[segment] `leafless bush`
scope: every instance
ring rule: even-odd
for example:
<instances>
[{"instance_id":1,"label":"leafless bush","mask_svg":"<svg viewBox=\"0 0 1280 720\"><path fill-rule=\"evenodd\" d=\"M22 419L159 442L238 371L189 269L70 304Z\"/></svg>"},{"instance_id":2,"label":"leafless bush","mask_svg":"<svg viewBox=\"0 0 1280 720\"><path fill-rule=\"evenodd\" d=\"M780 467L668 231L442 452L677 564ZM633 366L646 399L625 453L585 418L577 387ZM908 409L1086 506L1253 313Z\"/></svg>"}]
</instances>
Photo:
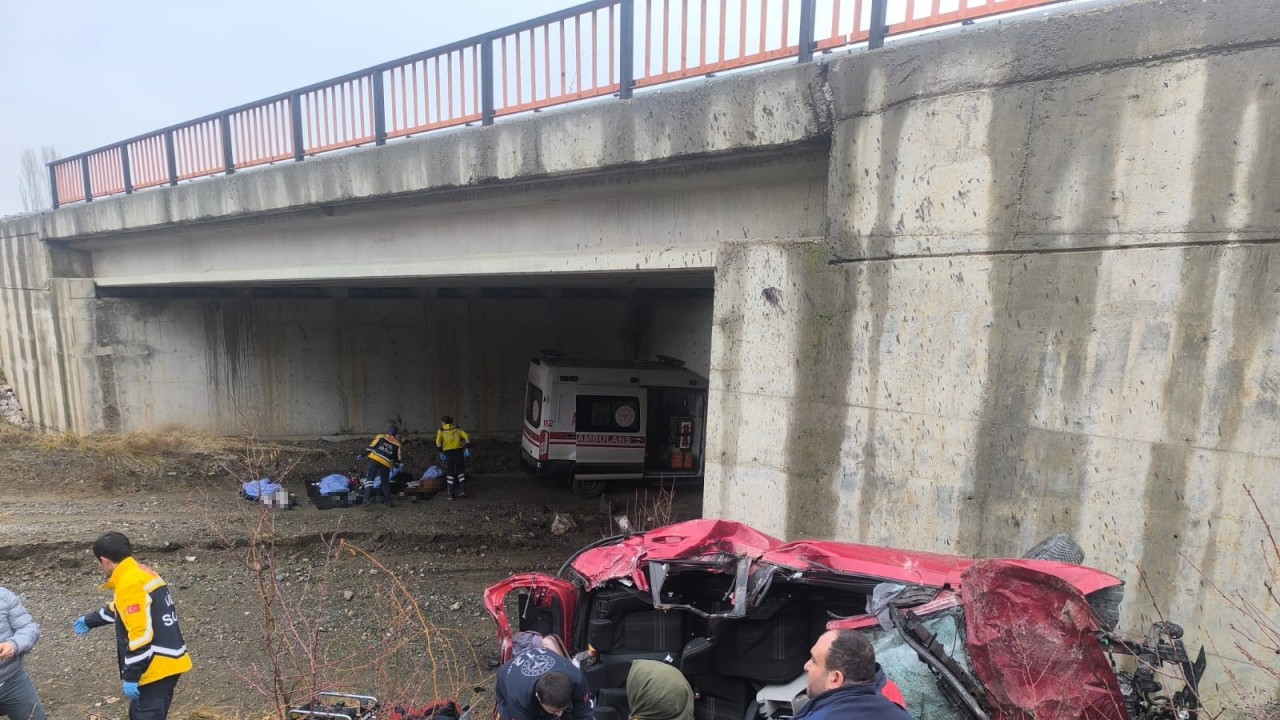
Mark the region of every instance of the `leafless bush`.
<instances>
[{"instance_id":1,"label":"leafless bush","mask_svg":"<svg viewBox=\"0 0 1280 720\"><path fill-rule=\"evenodd\" d=\"M256 697L253 717L262 717L261 706L266 705L272 718L287 719L289 710L314 701L320 692L337 690L377 696L385 707L419 705L433 698L457 698L470 683L469 669L479 666L473 652L459 633L432 625L401 578L371 553L341 538L340 525L314 548L315 562L299 573L296 564L282 563L276 510L263 504L241 503L241 528L224 521L210 524L223 546L233 552L246 574L259 604L250 620L261 629L261 661L233 669ZM222 464L228 478L268 478L283 485L298 462L278 447L260 442L251 434L235 461ZM361 587L339 591L334 580L335 571L358 563Z\"/></svg>"},{"instance_id":2,"label":"leafless bush","mask_svg":"<svg viewBox=\"0 0 1280 720\"><path fill-rule=\"evenodd\" d=\"M611 531L615 528L619 532L643 532L668 525L675 521L674 503L675 499L675 490L674 483L668 486L664 481L656 491L644 490L637 490L632 501L628 503L624 515L611 517Z\"/></svg>"},{"instance_id":3,"label":"leafless bush","mask_svg":"<svg viewBox=\"0 0 1280 720\"><path fill-rule=\"evenodd\" d=\"M1280 581L1280 548L1270 520L1259 504L1251 487L1243 486L1265 534L1257 548L1258 583L1266 592L1261 601L1247 596L1241 591L1225 591L1202 572L1201 576L1228 608L1232 616L1228 625L1230 637L1221 643L1211 635L1207 640L1216 657L1226 658L1224 651L1234 650L1250 669L1250 674L1268 679L1271 687L1264 690L1252 686L1233 662L1221 662L1219 669L1228 681L1236 708L1245 711L1242 716L1262 720L1280 720L1280 598L1277 594L1277 585ZM1196 566L1184 555L1183 560Z\"/></svg>"}]
</instances>

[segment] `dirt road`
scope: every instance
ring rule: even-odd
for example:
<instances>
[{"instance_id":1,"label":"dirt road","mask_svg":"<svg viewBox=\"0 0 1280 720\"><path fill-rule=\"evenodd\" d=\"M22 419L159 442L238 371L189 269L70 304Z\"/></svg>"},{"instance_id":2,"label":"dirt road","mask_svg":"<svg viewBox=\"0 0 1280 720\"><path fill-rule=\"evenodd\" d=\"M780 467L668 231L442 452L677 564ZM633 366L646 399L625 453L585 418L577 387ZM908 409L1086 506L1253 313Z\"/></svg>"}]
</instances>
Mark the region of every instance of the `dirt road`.
<instances>
[{"instance_id":1,"label":"dirt road","mask_svg":"<svg viewBox=\"0 0 1280 720\"><path fill-rule=\"evenodd\" d=\"M267 513L235 496L239 484L211 467L207 458L171 455L151 469L104 482L102 459L0 447L0 493L0 583L18 593L42 627L42 639L26 662L52 718L126 717L109 629L81 637L70 631L75 618L106 603L102 577L88 550L93 538L110 529L130 535L138 557L162 574L175 591L181 623L197 667L180 682L173 717L262 717L270 708L256 687L272 676L264 636L264 596L279 590L281 603L270 606L276 628L291 623L303 639L283 643L287 668L313 667L325 683L382 693L454 694L491 682L487 661L495 651L493 623L483 608L481 590L511 573L532 570L554 571L574 550L606 534L607 525L599 500L580 500L561 487L534 482L517 473L480 473L471 483L469 498L449 503L441 497L391 508L318 510L305 501L301 479L318 477L326 466L341 468L351 449L343 446L308 458L285 483L303 501L299 509ZM702 502L698 488L682 488L676 492L675 519L697 517ZM245 555L255 537L274 549L268 569L257 573ZM548 532L555 512L571 512L581 527L565 536ZM625 507L653 489L631 484L612 493L616 505ZM352 546L327 559L325 539L336 533Z\"/></svg>"}]
</instances>

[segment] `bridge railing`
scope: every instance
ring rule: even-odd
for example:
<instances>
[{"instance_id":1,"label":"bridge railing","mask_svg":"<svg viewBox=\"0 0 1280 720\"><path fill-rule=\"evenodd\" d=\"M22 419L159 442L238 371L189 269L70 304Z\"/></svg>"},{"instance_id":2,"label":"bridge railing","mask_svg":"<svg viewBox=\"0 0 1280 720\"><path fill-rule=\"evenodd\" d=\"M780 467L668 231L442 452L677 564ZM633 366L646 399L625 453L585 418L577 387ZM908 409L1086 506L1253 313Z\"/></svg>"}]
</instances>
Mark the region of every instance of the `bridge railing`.
<instances>
[{"instance_id":1,"label":"bridge railing","mask_svg":"<svg viewBox=\"0 0 1280 720\"><path fill-rule=\"evenodd\" d=\"M633 90L789 58L810 62L814 53L862 43L877 49L889 37L1062 2L1067 0L595 0L505 28L216 113L48 164L54 207L249 168L367 144L382 145L385 141L458 125L490 124L498 117L606 95L629 98Z\"/></svg>"}]
</instances>

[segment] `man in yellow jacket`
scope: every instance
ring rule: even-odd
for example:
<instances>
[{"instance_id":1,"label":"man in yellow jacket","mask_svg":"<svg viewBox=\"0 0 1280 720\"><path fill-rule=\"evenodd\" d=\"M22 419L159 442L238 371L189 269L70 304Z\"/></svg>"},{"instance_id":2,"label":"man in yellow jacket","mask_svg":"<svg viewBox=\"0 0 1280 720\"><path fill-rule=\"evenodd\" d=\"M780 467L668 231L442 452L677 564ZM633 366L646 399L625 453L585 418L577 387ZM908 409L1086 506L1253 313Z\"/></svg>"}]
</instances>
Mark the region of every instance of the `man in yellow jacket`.
<instances>
[{"instance_id":1,"label":"man in yellow jacket","mask_svg":"<svg viewBox=\"0 0 1280 720\"><path fill-rule=\"evenodd\" d=\"M444 462L447 485L447 499L454 500L456 487L456 497L466 497L465 484L467 477L465 466L465 459L470 456L470 438L466 432L453 424L454 418L445 414L442 418L442 424L436 435L436 444L441 453L441 458Z\"/></svg>"},{"instance_id":2,"label":"man in yellow jacket","mask_svg":"<svg viewBox=\"0 0 1280 720\"><path fill-rule=\"evenodd\" d=\"M119 532L108 532L97 539L92 546L93 554L109 579L101 588L113 590L113 599L106 607L78 618L74 625L75 634L86 634L93 628L111 624L116 626L117 652L124 693L130 700L129 720L165 720L177 682L181 674L191 669L192 663L180 630L174 601L164 580L152 570L133 559L130 540Z\"/></svg>"}]
</instances>

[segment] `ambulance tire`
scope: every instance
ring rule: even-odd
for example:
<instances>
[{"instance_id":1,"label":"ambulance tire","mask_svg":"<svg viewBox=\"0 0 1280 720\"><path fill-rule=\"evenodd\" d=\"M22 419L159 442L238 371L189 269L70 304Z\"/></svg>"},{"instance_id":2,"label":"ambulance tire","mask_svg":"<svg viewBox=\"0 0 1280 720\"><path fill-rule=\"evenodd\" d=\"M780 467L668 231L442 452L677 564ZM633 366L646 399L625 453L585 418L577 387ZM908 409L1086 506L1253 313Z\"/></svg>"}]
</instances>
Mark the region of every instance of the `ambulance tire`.
<instances>
[{"instance_id":1,"label":"ambulance tire","mask_svg":"<svg viewBox=\"0 0 1280 720\"><path fill-rule=\"evenodd\" d=\"M600 496L604 490L604 480L582 480L575 476L572 478L572 488L575 494L583 498L588 499L594 498Z\"/></svg>"}]
</instances>

